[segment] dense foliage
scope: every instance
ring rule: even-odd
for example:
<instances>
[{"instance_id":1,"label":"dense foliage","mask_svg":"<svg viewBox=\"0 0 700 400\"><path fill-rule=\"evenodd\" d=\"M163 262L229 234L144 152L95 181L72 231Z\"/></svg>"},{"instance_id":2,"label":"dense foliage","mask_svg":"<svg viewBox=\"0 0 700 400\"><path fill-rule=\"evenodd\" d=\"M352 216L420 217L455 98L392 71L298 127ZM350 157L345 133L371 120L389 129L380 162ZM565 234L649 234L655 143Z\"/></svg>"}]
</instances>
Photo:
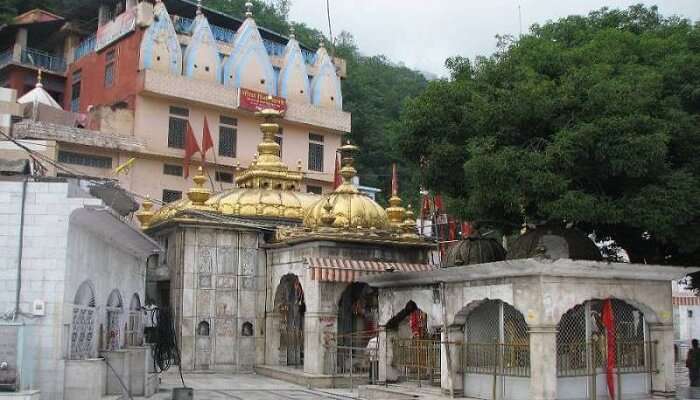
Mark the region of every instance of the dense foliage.
<instances>
[{"instance_id":1,"label":"dense foliage","mask_svg":"<svg viewBox=\"0 0 700 400\"><path fill-rule=\"evenodd\" d=\"M698 263L700 252L700 65L700 26L678 18L663 18L654 7L635 6L625 10L602 9L585 16L573 16L531 28L530 33L517 40L501 36L497 53L474 61L459 57L448 59L451 79L431 82L424 93L406 105L397 134L402 153L422 175L422 182L450 197L451 210L469 219L479 220L508 231L520 227L523 222L566 221L595 232L599 238L611 238L628 251L632 261L681 264Z\"/></svg>"}]
</instances>

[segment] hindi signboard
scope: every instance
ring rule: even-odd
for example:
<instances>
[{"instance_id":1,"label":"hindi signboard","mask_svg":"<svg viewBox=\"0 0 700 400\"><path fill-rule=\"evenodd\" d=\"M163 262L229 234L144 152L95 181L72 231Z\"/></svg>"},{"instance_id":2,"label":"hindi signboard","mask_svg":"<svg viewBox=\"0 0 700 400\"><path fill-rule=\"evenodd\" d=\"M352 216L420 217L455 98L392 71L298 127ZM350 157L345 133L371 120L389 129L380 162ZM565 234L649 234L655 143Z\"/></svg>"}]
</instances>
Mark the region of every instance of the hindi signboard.
<instances>
[{"instance_id":1,"label":"hindi signboard","mask_svg":"<svg viewBox=\"0 0 700 400\"><path fill-rule=\"evenodd\" d=\"M244 88L239 88L239 108L253 112L265 109L272 109L283 112L286 111L287 106L285 98L274 96Z\"/></svg>"},{"instance_id":2,"label":"hindi signboard","mask_svg":"<svg viewBox=\"0 0 700 400\"><path fill-rule=\"evenodd\" d=\"M96 32L95 45L95 50L96 52L102 49L124 36L135 30L136 24L136 7L133 7L118 16L113 20L101 26Z\"/></svg>"}]
</instances>

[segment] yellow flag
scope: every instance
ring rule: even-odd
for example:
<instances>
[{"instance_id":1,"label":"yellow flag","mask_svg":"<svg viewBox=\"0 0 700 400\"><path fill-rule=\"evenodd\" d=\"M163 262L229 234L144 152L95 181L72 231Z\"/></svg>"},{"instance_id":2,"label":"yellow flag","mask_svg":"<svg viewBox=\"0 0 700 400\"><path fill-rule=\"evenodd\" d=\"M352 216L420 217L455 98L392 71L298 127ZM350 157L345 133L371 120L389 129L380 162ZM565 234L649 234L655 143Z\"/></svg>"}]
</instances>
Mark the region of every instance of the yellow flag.
<instances>
[{"instance_id":1,"label":"yellow flag","mask_svg":"<svg viewBox=\"0 0 700 400\"><path fill-rule=\"evenodd\" d=\"M135 158L130 158L125 162L121 164L114 169L114 175L117 175L121 173L128 174L135 160Z\"/></svg>"}]
</instances>

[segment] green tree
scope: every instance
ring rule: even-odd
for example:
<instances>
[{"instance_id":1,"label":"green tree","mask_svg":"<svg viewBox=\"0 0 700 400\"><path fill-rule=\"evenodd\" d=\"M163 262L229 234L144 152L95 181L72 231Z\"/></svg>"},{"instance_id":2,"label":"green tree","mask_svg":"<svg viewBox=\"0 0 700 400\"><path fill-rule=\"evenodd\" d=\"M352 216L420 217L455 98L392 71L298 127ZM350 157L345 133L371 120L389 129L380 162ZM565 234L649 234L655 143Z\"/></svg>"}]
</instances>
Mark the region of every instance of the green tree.
<instances>
[{"instance_id":1,"label":"green tree","mask_svg":"<svg viewBox=\"0 0 700 400\"><path fill-rule=\"evenodd\" d=\"M451 211L469 219L479 220L511 232L524 222L557 221L573 222L601 238L611 238L628 251L633 262L687 264L700 262L700 142L700 26L682 18L661 16L655 7L633 6L623 11L604 8L584 16L573 16L533 27L523 38L500 37L496 54L471 60L459 57L448 59L451 78L430 83L423 94L408 102L403 111L397 137L403 157L421 171L423 183L448 196Z\"/></svg>"}]
</instances>

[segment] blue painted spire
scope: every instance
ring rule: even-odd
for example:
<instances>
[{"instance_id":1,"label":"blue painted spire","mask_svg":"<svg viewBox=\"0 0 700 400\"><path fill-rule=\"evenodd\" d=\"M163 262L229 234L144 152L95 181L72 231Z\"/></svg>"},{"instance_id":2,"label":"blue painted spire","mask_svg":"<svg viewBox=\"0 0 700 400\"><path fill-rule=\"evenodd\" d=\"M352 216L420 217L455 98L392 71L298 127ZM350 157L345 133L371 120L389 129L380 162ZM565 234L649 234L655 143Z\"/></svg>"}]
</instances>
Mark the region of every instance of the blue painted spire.
<instances>
[{"instance_id":1,"label":"blue painted spire","mask_svg":"<svg viewBox=\"0 0 700 400\"><path fill-rule=\"evenodd\" d=\"M159 0L155 2L154 11L154 22L145 30L140 47L140 56L139 69L151 69L163 72L167 72L179 75L182 71L182 53L175 30L165 5Z\"/></svg>"},{"instance_id":2,"label":"blue painted spire","mask_svg":"<svg viewBox=\"0 0 700 400\"><path fill-rule=\"evenodd\" d=\"M306 64L298 42L295 37L294 27L290 28L290 37L283 55L283 63L280 71L278 83L278 90L279 96L295 102L311 103L311 93Z\"/></svg>"},{"instance_id":3,"label":"blue painted spire","mask_svg":"<svg viewBox=\"0 0 700 400\"><path fill-rule=\"evenodd\" d=\"M192 35L190 42L185 51L183 65L183 74L188 77L216 82L220 82L221 70L218 48L206 16L202 13L201 4L198 4L197 13L191 28Z\"/></svg>"},{"instance_id":4,"label":"blue painted spire","mask_svg":"<svg viewBox=\"0 0 700 400\"><path fill-rule=\"evenodd\" d=\"M333 107L338 109L342 109L342 98L341 83L339 77L337 76L335 67L322 42L316 54L316 61L315 63L316 73L311 82L311 96L312 104L324 107Z\"/></svg>"}]
</instances>

